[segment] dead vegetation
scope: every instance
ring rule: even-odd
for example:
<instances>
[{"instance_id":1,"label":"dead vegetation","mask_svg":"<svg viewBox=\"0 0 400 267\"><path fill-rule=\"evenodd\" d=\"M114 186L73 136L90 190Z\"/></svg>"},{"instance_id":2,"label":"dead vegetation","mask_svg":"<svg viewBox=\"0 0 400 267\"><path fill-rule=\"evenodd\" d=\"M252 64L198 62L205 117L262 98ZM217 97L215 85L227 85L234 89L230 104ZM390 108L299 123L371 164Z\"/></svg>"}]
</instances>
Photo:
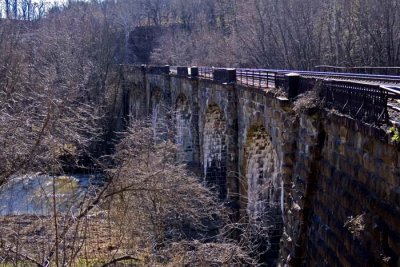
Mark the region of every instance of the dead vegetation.
<instances>
[{"instance_id":1,"label":"dead vegetation","mask_svg":"<svg viewBox=\"0 0 400 267\"><path fill-rule=\"evenodd\" d=\"M321 108L323 106L321 102L321 97L320 99L319 94L320 84L316 84L313 89L299 95L294 103L294 107L293 109L296 113L297 114L303 113Z\"/></svg>"},{"instance_id":2,"label":"dead vegetation","mask_svg":"<svg viewBox=\"0 0 400 267\"><path fill-rule=\"evenodd\" d=\"M79 211L65 213L53 210L52 216L7 216L1 218L0 241L0 258L3 263L26 264L26 266L82 266L108 266L118 264L145 266L177 266L181 265L196 266L257 266L257 244L249 245L250 239L245 240L250 235L243 224L233 223L230 219L230 210L220 202L212 191L204 186L200 179L191 173L176 160L176 146L167 139L161 140L147 122L135 122L121 140L113 157L114 168L108 170L108 179L106 184L82 198ZM263 233L253 228L253 237ZM242 238L235 234L240 227ZM56 199L50 197L50 202Z\"/></svg>"},{"instance_id":3,"label":"dead vegetation","mask_svg":"<svg viewBox=\"0 0 400 267\"><path fill-rule=\"evenodd\" d=\"M347 221L345 222L344 227L348 229L348 230L353 236L357 238L361 235L365 228L366 221L365 220L366 214L362 214L354 217L353 216L349 217Z\"/></svg>"}]
</instances>

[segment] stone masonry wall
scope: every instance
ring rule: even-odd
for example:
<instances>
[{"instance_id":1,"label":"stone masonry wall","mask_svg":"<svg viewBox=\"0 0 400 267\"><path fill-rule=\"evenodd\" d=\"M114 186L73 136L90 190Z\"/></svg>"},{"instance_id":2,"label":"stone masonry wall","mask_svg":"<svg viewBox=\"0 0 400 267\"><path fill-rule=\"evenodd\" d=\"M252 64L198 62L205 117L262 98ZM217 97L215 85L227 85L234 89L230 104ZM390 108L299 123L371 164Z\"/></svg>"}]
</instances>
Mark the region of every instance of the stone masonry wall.
<instances>
[{"instance_id":1,"label":"stone masonry wall","mask_svg":"<svg viewBox=\"0 0 400 267\"><path fill-rule=\"evenodd\" d=\"M238 146L237 137L237 101L234 86L228 85L218 84L208 80L200 79L198 86L198 94L199 116L198 126L199 134L201 160L200 164L204 171L204 176L206 180L209 178L216 179L216 184L222 185L225 182L225 188L220 196L226 198L234 206L238 204L238 173L237 150ZM219 148L213 147L215 144Z\"/></svg>"},{"instance_id":2,"label":"stone masonry wall","mask_svg":"<svg viewBox=\"0 0 400 267\"><path fill-rule=\"evenodd\" d=\"M185 122L182 122L190 133L182 133L182 140L185 144L180 153L184 153L185 157L184 161L188 163L192 168L199 170L200 168L200 155L199 132L199 116L198 93L198 80L190 79L174 76L172 75L170 85L172 104L176 106L177 112L182 107L179 102L181 99L185 99L187 106L187 113L185 114L181 112L180 114L176 113L175 116L185 119Z\"/></svg>"},{"instance_id":3,"label":"stone masonry wall","mask_svg":"<svg viewBox=\"0 0 400 267\"><path fill-rule=\"evenodd\" d=\"M336 115L324 116L323 130L326 134L320 151L319 176L315 186L313 200L309 208L312 212L308 224L306 245L307 249L302 262L303 266L399 266L400 262L400 189L400 173L399 150L388 142L385 132L363 125L351 119Z\"/></svg>"},{"instance_id":4,"label":"stone masonry wall","mask_svg":"<svg viewBox=\"0 0 400 267\"><path fill-rule=\"evenodd\" d=\"M136 118L151 115L157 127L160 110L156 107L162 103L168 109L175 109L176 137L181 156L189 165L197 166L204 180L217 187L220 197L229 201L235 209L240 210L240 220L249 220L260 217L265 212L272 220L263 221L271 227L272 248L263 258L268 265L295 266L400 266L400 160L399 149L389 142L386 132L339 115L318 109L296 109L296 104L275 95L273 91L264 91L234 84L223 84L204 79L192 79L170 75L147 74L140 68L126 68L124 75L123 90L130 92L120 94L131 115Z\"/></svg>"}]
</instances>

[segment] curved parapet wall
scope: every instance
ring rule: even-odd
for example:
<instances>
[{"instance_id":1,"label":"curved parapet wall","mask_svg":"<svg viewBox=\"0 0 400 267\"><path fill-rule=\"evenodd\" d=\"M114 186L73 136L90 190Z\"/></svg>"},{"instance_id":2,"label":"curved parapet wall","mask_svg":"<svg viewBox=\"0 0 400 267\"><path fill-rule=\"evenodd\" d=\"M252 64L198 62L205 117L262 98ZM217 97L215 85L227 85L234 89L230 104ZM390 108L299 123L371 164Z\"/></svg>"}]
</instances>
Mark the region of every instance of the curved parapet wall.
<instances>
[{"instance_id":1,"label":"curved parapet wall","mask_svg":"<svg viewBox=\"0 0 400 267\"><path fill-rule=\"evenodd\" d=\"M257 88L255 81L246 81L247 85L240 85L230 80L212 80L212 68L197 69L205 78L191 77L185 72L175 75L166 73L166 66L148 73L145 68L122 68L123 83L121 96L121 110L129 110L130 115L136 118L152 116L156 129L163 130L159 123L167 109L175 109L176 139L181 159L197 170L207 183L215 188L221 198L229 202L242 218L259 218L263 214L271 215L266 223L274 229L274 246L266 261L271 264L282 263L291 266L398 266L400 253L400 155L398 146L392 143L387 133L380 128L366 123L365 116L351 118L353 111L346 111L347 116L325 108L298 107L298 103L284 97L277 97L277 88L263 87L266 83L260 81ZM275 87L285 83L284 78L275 76ZM386 120L379 109L377 117L380 123ZM300 81L298 93L303 92L304 81ZM337 103L330 100L333 109Z\"/></svg>"}]
</instances>

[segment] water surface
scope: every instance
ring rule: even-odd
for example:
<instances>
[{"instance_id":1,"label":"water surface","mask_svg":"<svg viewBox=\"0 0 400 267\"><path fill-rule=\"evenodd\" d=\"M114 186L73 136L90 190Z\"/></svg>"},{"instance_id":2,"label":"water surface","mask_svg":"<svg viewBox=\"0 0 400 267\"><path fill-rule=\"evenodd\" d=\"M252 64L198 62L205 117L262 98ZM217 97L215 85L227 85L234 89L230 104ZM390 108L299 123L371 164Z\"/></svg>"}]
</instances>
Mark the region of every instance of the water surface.
<instances>
[{"instance_id":1,"label":"water surface","mask_svg":"<svg viewBox=\"0 0 400 267\"><path fill-rule=\"evenodd\" d=\"M52 215L54 199L56 204L56 208L58 212L75 212L83 198L89 194L99 185L101 178L99 175L69 175L61 176L39 175L26 175L21 177L17 177L0 187L0 216L9 215L20 215L24 214L39 215Z\"/></svg>"}]
</instances>

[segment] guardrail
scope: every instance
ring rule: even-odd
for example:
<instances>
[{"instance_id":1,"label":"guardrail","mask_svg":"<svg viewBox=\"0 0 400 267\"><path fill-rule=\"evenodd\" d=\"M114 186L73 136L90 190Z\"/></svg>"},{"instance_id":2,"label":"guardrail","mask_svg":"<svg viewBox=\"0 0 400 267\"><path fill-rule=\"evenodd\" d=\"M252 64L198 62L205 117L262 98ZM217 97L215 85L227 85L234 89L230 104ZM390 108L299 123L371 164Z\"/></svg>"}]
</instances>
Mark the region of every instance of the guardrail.
<instances>
[{"instance_id":1,"label":"guardrail","mask_svg":"<svg viewBox=\"0 0 400 267\"><path fill-rule=\"evenodd\" d=\"M257 88L272 88L276 87L276 78L279 72L260 69L238 69L236 70L237 74L237 82L240 83L244 85L251 86Z\"/></svg>"},{"instance_id":2,"label":"guardrail","mask_svg":"<svg viewBox=\"0 0 400 267\"><path fill-rule=\"evenodd\" d=\"M205 78L208 79L213 79L213 68L211 67L198 67L199 73L199 77Z\"/></svg>"},{"instance_id":3,"label":"guardrail","mask_svg":"<svg viewBox=\"0 0 400 267\"><path fill-rule=\"evenodd\" d=\"M336 80L323 80L320 94L324 101L326 107L328 108L337 110L341 113L349 115L352 117L367 123L383 123L389 121L388 108L387 104L388 102L388 92L382 87L380 85L366 84L355 82Z\"/></svg>"},{"instance_id":4,"label":"guardrail","mask_svg":"<svg viewBox=\"0 0 400 267\"><path fill-rule=\"evenodd\" d=\"M387 75L400 75L400 67L372 67L368 66L348 67L333 66L327 65L319 65L314 67L317 71L330 72L352 73L372 74Z\"/></svg>"},{"instance_id":5,"label":"guardrail","mask_svg":"<svg viewBox=\"0 0 400 267\"><path fill-rule=\"evenodd\" d=\"M281 75L283 75L291 73L295 73L299 74L304 77L311 77L328 79L328 78L344 80L365 82L385 84L392 85L400 85L400 76L396 75L387 75L371 74L355 73L333 72L309 71L290 70L282 69L256 69L257 71L270 72L275 72ZM244 69L237 69L238 71Z\"/></svg>"},{"instance_id":6,"label":"guardrail","mask_svg":"<svg viewBox=\"0 0 400 267\"><path fill-rule=\"evenodd\" d=\"M300 71L296 72L305 77L311 77L329 79L345 80L350 81L355 81L367 83L385 84L392 85L400 85L400 76L386 75L376 75L364 74L346 73L324 72L307 72Z\"/></svg>"},{"instance_id":7,"label":"guardrail","mask_svg":"<svg viewBox=\"0 0 400 267\"><path fill-rule=\"evenodd\" d=\"M335 109L344 114L347 114L362 121L370 123L380 123L387 122L389 118L388 108L400 113L400 102L395 102L400 100L400 76L375 75L371 75L348 73L340 73L300 71L295 72L284 70L248 69L237 69L238 83L257 88L279 87L283 88L288 98L292 99L303 93L313 90L320 89L321 97L329 108Z\"/></svg>"}]
</instances>

